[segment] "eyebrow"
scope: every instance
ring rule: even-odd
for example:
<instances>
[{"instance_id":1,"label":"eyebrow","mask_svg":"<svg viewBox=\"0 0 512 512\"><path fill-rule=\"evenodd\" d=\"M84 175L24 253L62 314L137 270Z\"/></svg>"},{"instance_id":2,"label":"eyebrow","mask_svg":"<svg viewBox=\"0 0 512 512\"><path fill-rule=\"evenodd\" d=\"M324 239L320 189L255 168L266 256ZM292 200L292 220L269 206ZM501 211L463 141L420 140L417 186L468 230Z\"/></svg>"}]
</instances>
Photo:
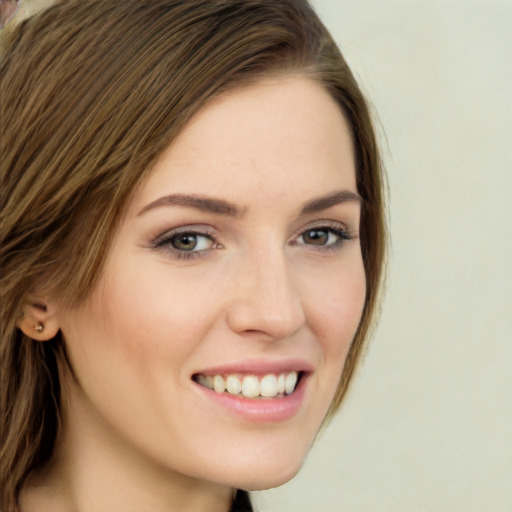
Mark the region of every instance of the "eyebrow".
<instances>
[{"instance_id":1,"label":"eyebrow","mask_svg":"<svg viewBox=\"0 0 512 512\"><path fill-rule=\"evenodd\" d=\"M362 198L357 193L346 190L336 192L313 200L306 203L302 209L300 214L303 215L314 213L325 210L336 205L348 202L357 202L362 206Z\"/></svg>"},{"instance_id":2,"label":"eyebrow","mask_svg":"<svg viewBox=\"0 0 512 512\"><path fill-rule=\"evenodd\" d=\"M147 205L143 207L137 215L137 217L148 211L161 206L181 206L194 208L203 211L211 213L225 215L231 217L240 218L244 216L246 208L224 200L201 195L189 194L172 194L161 197ZM362 205L362 199L358 194L351 191L343 190L307 202L300 211L300 215L305 215L318 212L343 203L355 201Z\"/></svg>"},{"instance_id":3,"label":"eyebrow","mask_svg":"<svg viewBox=\"0 0 512 512\"><path fill-rule=\"evenodd\" d=\"M142 214L149 210L162 206L178 206L191 207L202 211L230 216L231 217L241 217L245 214L245 209L233 203L220 199L200 195L188 194L170 194L162 197L156 200L142 208L138 215Z\"/></svg>"}]
</instances>

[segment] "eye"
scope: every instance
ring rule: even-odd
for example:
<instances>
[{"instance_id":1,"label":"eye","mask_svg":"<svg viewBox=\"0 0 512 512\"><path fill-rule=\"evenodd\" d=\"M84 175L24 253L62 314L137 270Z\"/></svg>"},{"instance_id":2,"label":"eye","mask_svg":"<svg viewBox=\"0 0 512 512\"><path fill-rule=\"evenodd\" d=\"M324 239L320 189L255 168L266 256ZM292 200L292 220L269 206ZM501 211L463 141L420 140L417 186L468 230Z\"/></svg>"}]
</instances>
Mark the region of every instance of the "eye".
<instances>
[{"instance_id":1,"label":"eye","mask_svg":"<svg viewBox=\"0 0 512 512\"><path fill-rule=\"evenodd\" d=\"M188 229L173 230L158 237L153 241L153 246L158 249L164 250L176 258L189 258L198 257L212 249L220 247L215 240L214 234L206 231L202 232Z\"/></svg>"},{"instance_id":2,"label":"eye","mask_svg":"<svg viewBox=\"0 0 512 512\"><path fill-rule=\"evenodd\" d=\"M297 245L309 245L316 246L320 248L334 248L341 247L344 241L352 239L351 238L347 231L339 226L334 227L328 226L318 226L306 230L299 236L296 242Z\"/></svg>"},{"instance_id":3,"label":"eye","mask_svg":"<svg viewBox=\"0 0 512 512\"><path fill-rule=\"evenodd\" d=\"M214 242L210 236L200 234L191 232L183 232L171 236L168 240L169 245L174 249L180 251L193 252L197 252L209 249L213 247Z\"/></svg>"}]
</instances>

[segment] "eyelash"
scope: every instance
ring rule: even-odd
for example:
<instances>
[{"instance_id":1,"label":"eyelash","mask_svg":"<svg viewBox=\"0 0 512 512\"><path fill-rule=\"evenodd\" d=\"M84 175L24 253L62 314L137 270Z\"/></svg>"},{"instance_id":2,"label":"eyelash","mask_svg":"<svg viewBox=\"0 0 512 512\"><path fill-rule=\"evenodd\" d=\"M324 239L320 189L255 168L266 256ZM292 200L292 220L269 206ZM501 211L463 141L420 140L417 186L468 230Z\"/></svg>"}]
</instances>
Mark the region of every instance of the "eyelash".
<instances>
[{"instance_id":1,"label":"eyelash","mask_svg":"<svg viewBox=\"0 0 512 512\"><path fill-rule=\"evenodd\" d=\"M310 245L324 251L330 251L340 249L346 241L351 241L354 237L349 232L349 231L338 224L323 223L315 226L309 227L300 234L297 238L302 238L307 232L327 232L328 235L332 234L336 236L337 240L333 243L328 245L320 245L300 243L295 240L292 245Z\"/></svg>"},{"instance_id":2,"label":"eyelash","mask_svg":"<svg viewBox=\"0 0 512 512\"><path fill-rule=\"evenodd\" d=\"M178 229L170 231L156 238L152 243L155 248L164 250L171 253L172 256L178 259L191 259L203 257L209 250L222 248L222 246L216 242L215 232L211 230L205 229L178 228ZM315 226L309 227L301 232L290 245L296 246L300 245L311 246L314 250L329 251L340 249L346 241L349 241L355 238L345 229L338 224L323 223ZM196 237L201 237L211 239L212 247L205 249L189 251L177 249L171 245L179 235L186 235ZM333 235L337 237L336 241L328 245L318 245L298 242L297 240L303 237L307 232L327 232L328 235Z\"/></svg>"},{"instance_id":3,"label":"eyelash","mask_svg":"<svg viewBox=\"0 0 512 512\"><path fill-rule=\"evenodd\" d=\"M183 228L170 231L156 238L153 242L155 248L164 250L171 253L172 256L178 259L189 259L201 257L206 251L220 247L220 244L216 244L215 235L213 231L205 229L200 230L187 228ZM213 244L212 248L196 251L192 251L180 250L172 247L173 240L180 235L185 235L199 237L209 238Z\"/></svg>"}]
</instances>

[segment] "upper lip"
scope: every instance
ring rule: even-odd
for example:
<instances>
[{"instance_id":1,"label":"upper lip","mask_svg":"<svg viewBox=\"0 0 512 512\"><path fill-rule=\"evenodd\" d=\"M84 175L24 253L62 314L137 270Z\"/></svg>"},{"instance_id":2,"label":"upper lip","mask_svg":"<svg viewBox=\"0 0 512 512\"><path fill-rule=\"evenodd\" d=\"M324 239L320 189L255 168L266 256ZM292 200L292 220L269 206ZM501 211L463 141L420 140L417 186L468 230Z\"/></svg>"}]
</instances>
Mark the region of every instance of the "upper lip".
<instances>
[{"instance_id":1,"label":"upper lip","mask_svg":"<svg viewBox=\"0 0 512 512\"><path fill-rule=\"evenodd\" d=\"M199 374L212 376L217 375L235 374L239 373L244 374L252 374L259 375L284 373L294 371L308 373L314 372L314 366L308 360L297 358L288 358L290 359L270 360L246 360L217 365L194 372L193 376Z\"/></svg>"}]
</instances>

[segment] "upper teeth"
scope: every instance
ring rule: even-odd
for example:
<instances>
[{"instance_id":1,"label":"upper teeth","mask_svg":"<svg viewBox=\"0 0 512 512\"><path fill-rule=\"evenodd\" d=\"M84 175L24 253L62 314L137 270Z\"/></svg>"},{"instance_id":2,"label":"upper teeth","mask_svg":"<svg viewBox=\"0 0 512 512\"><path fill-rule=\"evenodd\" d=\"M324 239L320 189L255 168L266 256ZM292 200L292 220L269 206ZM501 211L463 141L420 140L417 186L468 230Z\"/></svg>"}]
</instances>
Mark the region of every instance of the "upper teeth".
<instances>
[{"instance_id":1,"label":"upper teeth","mask_svg":"<svg viewBox=\"0 0 512 512\"><path fill-rule=\"evenodd\" d=\"M242 378L238 375L234 374L226 375L217 375L213 376L200 374L196 375L196 381L200 384L219 393L227 392L234 395L242 395L247 398L264 397L274 397L280 394L291 394L295 389L298 378L298 374L295 370L288 373L274 374L269 374L259 377L252 375L247 375Z\"/></svg>"}]
</instances>

